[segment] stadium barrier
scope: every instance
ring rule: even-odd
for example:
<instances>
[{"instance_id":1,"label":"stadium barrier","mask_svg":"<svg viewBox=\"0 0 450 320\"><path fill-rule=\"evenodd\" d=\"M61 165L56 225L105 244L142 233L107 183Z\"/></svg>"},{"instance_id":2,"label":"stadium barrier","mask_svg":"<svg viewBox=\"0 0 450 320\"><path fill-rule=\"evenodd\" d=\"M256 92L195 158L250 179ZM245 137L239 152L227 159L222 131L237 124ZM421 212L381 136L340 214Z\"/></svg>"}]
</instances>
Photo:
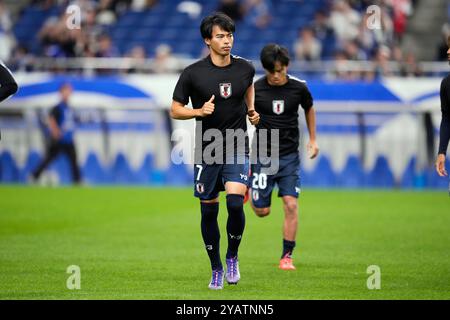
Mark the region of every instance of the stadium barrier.
<instances>
[{"instance_id":1,"label":"stadium barrier","mask_svg":"<svg viewBox=\"0 0 450 320\"><path fill-rule=\"evenodd\" d=\"M0 126L2 133L0 144L0 182L5 183L25 183L31 171L42 157L46 139L45 119L48 111L58 100L58 85L69 80L75 87L71 102L79 120L75 138L78 152L78 159L85 181L90 184L189 185L192 181L192 165L175 165L171 160L171 132L179 128L193 133L194 121L172 121L168 116L172 93L179 75L132 75L112 77L82 77L56 76L46 73L18 74L18 80L22 85L18 94L0 106ZM439 78L425 78L415 79L393 78L383 81L370 83L309 81L308 85L314 97L314 104L317 111L318 142L321 151L319 159L311 160L304 157L307 140L306 134L301 134L302 182L304 186L322 187L373 188L447 188L449 181L438 177L434 171L433 164L438 138L437 134L440 120ZM71 180L67 160L62 156L53 163L42 179L44 184L68 184ZM302 132L305 133L304 116L301 114Z\"/></svg>"}]
</instances>

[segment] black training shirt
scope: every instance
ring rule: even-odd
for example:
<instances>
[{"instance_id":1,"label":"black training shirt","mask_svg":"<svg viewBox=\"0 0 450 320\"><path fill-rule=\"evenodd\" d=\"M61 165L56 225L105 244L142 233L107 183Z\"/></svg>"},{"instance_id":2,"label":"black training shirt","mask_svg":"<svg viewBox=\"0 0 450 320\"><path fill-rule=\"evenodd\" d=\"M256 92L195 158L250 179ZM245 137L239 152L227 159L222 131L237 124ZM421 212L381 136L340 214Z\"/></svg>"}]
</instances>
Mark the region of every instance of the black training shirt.
<instances>
[{"instance_id":1,"label":"black training shirt","mask_svg":"<svg viewBox=\"0 0 450 320\"><path fill-rule=\"evenodd\" d=\"M207 129L217 129L221 131L224 139L226 129L242 129L245 133L247 130L246 122L247 108L245 101L245 94L248 88L252 85L255 72L253 65L249 61L237 56L231 56L231 63L224 67L219 67L213 64L209 54L207 57L187 67L182 73L175 88L172 99L187 106L190 97L194 109L199 109L210 99L212 95L215 95L214 103L215 107L214 112L210 116L196 118L197 124L202 123L202 136ZM202 146L202 151L211 142L209 141L203 141ZM248 152L248 145L246 145L245 151Z\"/></svg>"},{"instance_id":2,"label":"black training shirt","mask_svg":"<svg viewBox=\"0 0 450 320\"><path fill-rule=\"evenodd\" d=\"M442 119L440 129L440 135L439 154L446 154L447 149L450 138L450 74L445 78L444 78L441 84L440 93L441 103Z\"/></svg>"},{"instance_id":3,"label":"black training shirt","mask_svg":"<svg viewBox=\"0 0 450 320\"><path fill-rule=\"evenodd\" d=\"M4 65L2 61L0 59L0 102L4 100L13 94L17 92L18 88L18 86L11 73L8 68Z\"/></svg>"},{"instance_id":4,"label":"black training shirt","mask_svg":"<svg viewBox=\"0 0 450 320\"><path fill-rule=\"evenodd\" d=\"M299 142L299 127L298 116L299 104L305 111L313 107L313 99L304 81L295 78L289 75L287 83L281 86L272 86L268 83L266 75L255 82L255 109L260 115L260 121L257 127L256 135L259 135L259 130L264 129L279 129L279 155L281 156L294 152L298 152ZM269 156L271 147L276 146L271 144L264 146L258 145L258 148L267 148ZM268 130L268 142L270 143L270 133Z\"/></svg>"}]
</instances>

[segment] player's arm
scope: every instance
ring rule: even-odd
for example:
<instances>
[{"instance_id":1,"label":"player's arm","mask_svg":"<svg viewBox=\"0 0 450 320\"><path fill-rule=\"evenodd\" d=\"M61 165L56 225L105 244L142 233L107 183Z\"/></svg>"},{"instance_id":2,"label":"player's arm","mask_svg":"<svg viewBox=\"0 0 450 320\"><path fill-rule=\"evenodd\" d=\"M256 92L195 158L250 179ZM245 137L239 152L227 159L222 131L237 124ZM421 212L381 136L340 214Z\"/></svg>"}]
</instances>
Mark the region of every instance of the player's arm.
<instances>
[{"instance_id":1,"label":"player's arm","mask_svg":"<svg viewBox=\"0 0 450 320\"><path fill-rule=\"evenodd\" d=\"M450 138L450 107L449 100L447 94L448 90L444 81L442 82L440 91L441 98L441 102L442 118L440 128L440 138L438 156L436 160L436 169L437 173L441 176L447 176L448 174L445 167L446 152Z\"/></svg>"},{"instance_id":2,"label":"player's arm","mask_svg":"<svg viewBox=\"0 0 450 320\"><path fill-rule=\"evenodd\" d=\"M50 115L48 119L48 123L50 132L51 135L54 140L59 140L61 136L61 131L54 116L52 115Z\"/></svg>"},{"instance_id":3,"label":"player's arm","mask_svg":"<svg viewBox=\"0 0 450 320\"><path fill-rule=\"evenodd\" d=\"M210 99L204 103L203 107L198 109L194 109L186 108L184 104L174 100L173 99L170 114L171 118L179 120L186 120L191 119L197 117L205 117L213 113L215 106L213 102L215 97L213 94Z\"/></svg>"},{"instance_id":4,"label":"player's arm","mask_svg":"<svg viewBox=\"0 0 450 320\"><path fill-rule=\"evenodd\" d=\"M315 158L319 153L319 150L316 139L316 120L315 111L312 105L311 107L305 110L305 117L308 131L309 135L309 141L307 145L307 151L310 158L311 159Z\"/></svg>"},{"instance_id":5,"label":"player's arm","mask_svg":"<svg viewBox=\"0 0 450 320\"><path fill-rule=\"evenodd\" d=\"M254 84L251 84L248 88L245 94L245 100L247 107L247 112L249 119L250 123L253 125L257 125L259 122L260 117L258 113L255 110L254 104L255 98L255 93Z\"/></svg>"},{"instance_id":6,"label":"player's arm","mask_svg":"<svg viewBox=\"0 0 450 320\"><path fill-rule=\"evenodd\" d=\"M16 82L11 73L5 65L0 61L0 102L4 100L10 96L16 93L18 89L18 86Z\"/></svg>"}]
</instances>

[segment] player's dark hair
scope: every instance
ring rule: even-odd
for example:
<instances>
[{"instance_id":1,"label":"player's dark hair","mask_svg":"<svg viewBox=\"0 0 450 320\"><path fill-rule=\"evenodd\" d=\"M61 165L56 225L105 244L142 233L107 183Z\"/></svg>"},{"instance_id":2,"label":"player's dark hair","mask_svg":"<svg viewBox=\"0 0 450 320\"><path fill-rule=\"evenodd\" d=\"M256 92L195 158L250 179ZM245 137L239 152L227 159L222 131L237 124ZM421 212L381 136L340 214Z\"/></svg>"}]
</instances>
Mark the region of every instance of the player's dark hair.
<instances>
[{"instance_id":1,"label":"player's dark hair","mask_svg":"<svg viewBox=\"0 0 450 320\"><path fill-rule=\"evenodd\" d=\"M200 31L203 39L212 39L212 30L214 25L218 26L223 30L233 33L235 32L235 23L230 17L223 13L219 12L216 12L208 16L203 19L200 26Z\"/></svg>"},{"instance_id":2,"label":"player's dark hair","mask_svg":"<svg viewBox=\"0 0 450 320\"><path fill-rule=\"evenodd\" d=\"M262 50L260 55L260 59L264 69L268 70L269 72L273 72L275 68L275 64L278 60L282 66L289 66L290 59L288 49L284 47L277 44L267 44Z\"/></svg>"}]
</instances>

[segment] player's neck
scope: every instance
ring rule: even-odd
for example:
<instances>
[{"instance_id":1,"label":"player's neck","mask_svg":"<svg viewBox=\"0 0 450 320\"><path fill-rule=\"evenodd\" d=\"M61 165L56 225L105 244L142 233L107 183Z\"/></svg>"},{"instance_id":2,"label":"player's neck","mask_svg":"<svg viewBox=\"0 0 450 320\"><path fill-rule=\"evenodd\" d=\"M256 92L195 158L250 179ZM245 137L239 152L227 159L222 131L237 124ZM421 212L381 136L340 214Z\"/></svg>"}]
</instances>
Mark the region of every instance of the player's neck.
<instances>
[{"instance_id":1,"label":"player's neck","mask_svg":"<svg viewBox=\"0 0 450 320\"><path fill-rule=\"evenodd\" d=\"M267 81L270 86L281 86L285 85L288 81L288 78L286 77L279 82L275 83L270 81L270 80L267 76Z\"/></svg>"},{"instance_id":2,"label":"player's neck","mask_svg":"<svg viewBox=\"0 0 450 320\"><path fill-rule=\"evenodd\" d=\"M224 55L220 55L211 50L210 53L211 60L214 65L218 67L223 67L228 66L231 62L231 56L230 54L223 56Z\"/></svg>"}]
</instances>

